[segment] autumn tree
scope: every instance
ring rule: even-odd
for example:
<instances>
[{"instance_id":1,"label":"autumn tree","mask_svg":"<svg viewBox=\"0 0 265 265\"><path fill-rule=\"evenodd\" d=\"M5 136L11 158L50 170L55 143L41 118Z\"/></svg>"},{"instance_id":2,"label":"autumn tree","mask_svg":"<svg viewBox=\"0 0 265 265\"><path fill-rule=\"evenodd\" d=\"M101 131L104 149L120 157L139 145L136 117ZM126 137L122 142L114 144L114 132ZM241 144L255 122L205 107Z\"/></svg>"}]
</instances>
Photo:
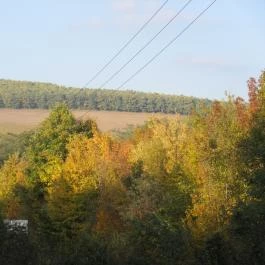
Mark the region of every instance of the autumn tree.
<instances>
[{"instance_id":1,"label":"autumn tree","mask_svg":"<svg viewBox=\"0 0 265 265\"><path fill-rule=\"evenodd\" d=\"M245 167L238 158L238 151L237 146L240 141L246 134L248 129L245 123L245 115L246 111L242 102L239 102L230 97L227 102L222 103L218 102L214 103L210 109L196 113L191 117L189 133L187 134L186 143L187 153L186 158L186 162L192 173L196 186L193 196L193 206L188 215L187 221L196 239L202 240L224 229L229 224L232 214L234 208L239 201L244 199L246 195L246 186L244 181L240 175L241 169Z\"/></svg>"},{"instance_id":2,"label":"autumn tree","mask_svg":"<svg viewBox=\"0 0 265 265\"><path fill-rule=\"evenodd\" d=\"M263 72L257 84L257 93L255 109L251 109L253 115L251 126L249 133L239 144L239 150L242 161L248 166L242 171L242 175L249 187L247 200L239 203L234 212L232 226L230 230L230 239L235 247L235 251L238 261L244 264L260 264L264 263L265 257L265 236L265 185L265 103L265 72Z\"/></svg>"},{"instance_id":3,"label":"autumn tree","mask_svg":"<svg viewBox=\"0 0 265 265\"><path fill-rule=\"evenodd\" d=\"M184 224L183 219L187 210L191 204L192 182L188 170L182 165L182 153L183 149L182 140L185 133L185 127L178 116L174 119L170 120L153 120L146 124L145 131L140 132L142 136L146 131L146 135L139 139L139 134L137 134L136 144L131 153L130 157L130 161L132 165L132 171L127 183L128 190L130 198L130 203L125 215L128 223L132 228L130 239L131 245L129 249L132 253L130 257L133 257L129 264L182 264L184 259L188 256L192 259L192 253L189 252L188 244L190 236Z\"/></svg>"}]
</instances>

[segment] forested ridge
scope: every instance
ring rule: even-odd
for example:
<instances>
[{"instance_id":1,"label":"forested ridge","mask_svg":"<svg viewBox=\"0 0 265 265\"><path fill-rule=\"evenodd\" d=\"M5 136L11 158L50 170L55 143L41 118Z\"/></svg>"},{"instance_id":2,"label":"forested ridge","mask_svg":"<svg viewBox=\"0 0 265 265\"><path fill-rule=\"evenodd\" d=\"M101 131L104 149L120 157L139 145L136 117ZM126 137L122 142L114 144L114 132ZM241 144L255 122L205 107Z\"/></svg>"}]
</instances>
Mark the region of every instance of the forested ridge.
<instances>
[{"instance_id":1,"label":"forested ridge","mask_svg":"<svg viewBox=\"0 0 265 265\"><path fill-rule=\"evenodd\" d=\"M143 126L136 128L125 137L119 137L99 131L95 122L91 120L76 120L65 103L54 106L49 117L36 130L20 136L19 141L14 141L14 146L5 151L10 155L5 157L0 170L0 219L29 219L29 234L8 231L0 220L0 264L79 265L86 264L103 265L265 265L265 71L257 82L253 77L248 81L249 97L248 103L241 98L230 97L224 102L215 102L194 112L186 118L152 119Z\"/></svg>"},{"instance_id":2,"label":"forested ridge","mask_svg":"<svg viewBox=\"0 0 265 265\"><path fill-rule=\"evenodd\" d=\"M189 114L192 110L197 108L203 104L210 105L210 100L184 96L166 95L155 93L147 93L132 91L126 91L102 89L82 89L66 87L47 83L20 81L16 81L0 79L0 108L14 108L18 109L23 108L34 108L47 109L52 107L59 102L64 102L72 109L104 110L113 111L144 112L155 112L170 113Z\"/></svg>"}]
</instances>

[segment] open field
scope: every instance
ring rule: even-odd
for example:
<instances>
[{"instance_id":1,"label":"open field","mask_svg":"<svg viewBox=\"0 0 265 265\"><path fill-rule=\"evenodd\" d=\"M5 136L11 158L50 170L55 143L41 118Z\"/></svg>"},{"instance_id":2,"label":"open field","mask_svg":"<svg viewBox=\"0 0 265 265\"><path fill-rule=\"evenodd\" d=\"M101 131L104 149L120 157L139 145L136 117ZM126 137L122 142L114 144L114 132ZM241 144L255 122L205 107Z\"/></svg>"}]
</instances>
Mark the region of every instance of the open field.
<instances>
[{"instance_id":1,"label":"open field","mask_svg":"<svg viewBox=\"0 0 265 265\"><path fill-rule=\"evenodd\" d=\"M114 129L121 130L125 128L129 125L140 125L152 117L173 117L176 115L170 114L163 114L141 113L120 112L100 111L90 111L74 110L73 112L75 117L85 116L82 118L90 118L96 121L99 127L103 131L109 131ZM35 128L49 115L49 110L45 110L37 109L34 110L30 109L0 109L0 133L5 133L9 132L14 133L18 133Z\"/></svg>"}]
</instances>

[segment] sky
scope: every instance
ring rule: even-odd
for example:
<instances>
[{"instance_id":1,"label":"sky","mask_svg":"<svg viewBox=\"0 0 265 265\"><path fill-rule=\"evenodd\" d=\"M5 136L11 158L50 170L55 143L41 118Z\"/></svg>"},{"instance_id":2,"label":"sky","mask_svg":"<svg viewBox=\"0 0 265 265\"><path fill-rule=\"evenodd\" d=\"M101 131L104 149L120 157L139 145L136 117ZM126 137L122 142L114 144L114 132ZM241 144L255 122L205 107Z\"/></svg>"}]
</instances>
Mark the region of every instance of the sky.
<instances>
[{"instance_id":1,"label":"sky","mask_svg":"<svg viewBox=\"0 0 265 265\"><path fill-rule=\"evenodd\" d=\"M150 17L165 0L7 0L0 0L0 79L7 79L49 82L68 86L83 87L92 76L105 65L108 61ZM265 69L265 0L218 0L199 21L198 21L158 58L123 88L141 91L193 96L214 99L224 99L226 93L247 98L247 89L246 82L249 77L258 77L261 71ZM177 18L145 51L104 88L116 89L131 75L142 66L165 45L187 26L211 1L207 0L194 0ZM131 44L89 87L98 88L105 81L130 58L170 20L188 0L169 0L165 7L140 35Z\"/></svg>"}]
</instances>

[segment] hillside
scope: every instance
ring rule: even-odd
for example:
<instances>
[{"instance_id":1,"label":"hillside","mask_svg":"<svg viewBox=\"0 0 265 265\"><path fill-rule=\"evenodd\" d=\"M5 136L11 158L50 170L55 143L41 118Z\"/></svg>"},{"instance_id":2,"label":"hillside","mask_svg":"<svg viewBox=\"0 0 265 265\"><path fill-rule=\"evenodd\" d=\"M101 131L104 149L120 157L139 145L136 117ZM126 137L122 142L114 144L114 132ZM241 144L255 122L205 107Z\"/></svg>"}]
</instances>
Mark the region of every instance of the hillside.
<instances>
[{"instance_id":1,"label":"hillside","mask_svg":"<svg viewBox=\"0 0 265 265\"><path fill-rule=\"evenodd\" d=\"M56 102L66 102L70 109L76 109L98 110L113 111L138 112L158 113L156 112L167 113L171 113L188 114L202 104L210 105L210 100L184 96L168 95L153 93L148 93L132 91L125 91L101 89L82 89L70 87L59 86L54 84L37 82L19 81L0 79L0 108L10 108L19 109L23 108L30 109L48 109L53 106Z\"/></svg>"}]
</instances>

